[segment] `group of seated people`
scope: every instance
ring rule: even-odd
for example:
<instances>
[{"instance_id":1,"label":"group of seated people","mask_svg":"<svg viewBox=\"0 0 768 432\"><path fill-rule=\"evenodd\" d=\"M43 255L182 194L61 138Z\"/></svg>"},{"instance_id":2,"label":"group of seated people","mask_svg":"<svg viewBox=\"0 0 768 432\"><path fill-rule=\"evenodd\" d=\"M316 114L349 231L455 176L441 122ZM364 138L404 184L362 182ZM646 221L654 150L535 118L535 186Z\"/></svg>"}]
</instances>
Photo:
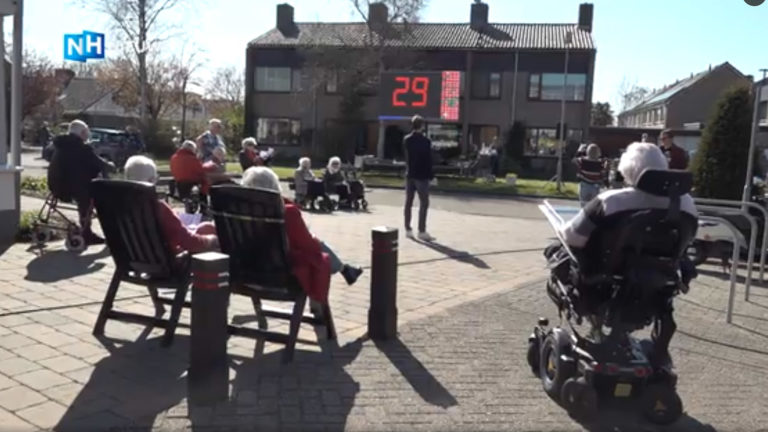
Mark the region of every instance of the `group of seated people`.
<instances>
[{"instance_id":1,"label":"group of seated people","mask_svg":"<svg viewBox=\"0 0 768 432\"><path fill-rule=\"evenodd\" d=\"M335 156L330 158L326 167L323 172L322 179L326 193L339 195L339 200L344 201L349 198L350 192L345 172L343 171L340 158ZM306 157L302 157L297 168L294 173L295 195L296 202L301 203L306 198L308 190L308 183L318 180L312 171L310 158Z\"/></svg>"},{"instance_id":2,"label":"group of seated people","mask_svg":"<svg viewBox=\"0 0 768 432\"><path fill-rule=\"evenodd\" d=\"M288 239L290 261L293 266L293 272L310 299L323 303L327 301L327 294L330 282L330 275L340 273L349 285L353 285L362 273L362 268L345 263L326 243L320 240L311 233L304 222L299 207L289 200L284 198L285 214L285 227ZM210 222L201 223L193 230L188 230L175 211L164 200L158 200L159 216L162 229L174 253L185 251L193 253L215 250L219 248L215 225ZM278 193L282 192L278 176L269 167L260 166L248 168L243 175L241 187L267 189ZM126 162L125 175L127 180L156 184L157 179L157 169L155 164L150 158L143 156L133 156Z\"/></svg>"}]
</instances>

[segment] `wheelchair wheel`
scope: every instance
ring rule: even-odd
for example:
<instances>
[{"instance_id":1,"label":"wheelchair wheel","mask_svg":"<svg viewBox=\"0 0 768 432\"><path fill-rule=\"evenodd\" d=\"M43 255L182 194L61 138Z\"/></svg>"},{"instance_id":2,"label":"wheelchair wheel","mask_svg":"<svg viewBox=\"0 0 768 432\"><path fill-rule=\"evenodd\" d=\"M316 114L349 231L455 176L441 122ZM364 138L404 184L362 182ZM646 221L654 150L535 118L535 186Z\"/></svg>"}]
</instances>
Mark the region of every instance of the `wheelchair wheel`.
<instances>
[{"instance_id":1,"label":"wheelchair wheel","mask_svg":"<svg viewBox=\"0 0 768 432\"><path fill-rule=\"evenodd\" d=\"M69 251L78 253L84 251L86 248L86 244L84 238L81 234L77 233L70 232L67 236L65 243L65 248Z\"/></svg>"},{"instance_id":2,"label":"wheelchair wheel","mask_svg":"<svg viewBox=\"0 0 768 432\"><path fill-rule=\"evenodd\" d=\"M566 353L563 346L560 344L555 335L550 333L544 340L541 350L539 365L539 372L545 392L551 397L556 400L560 398L562 387L565 381L573 376L575 372L575 368L573 364L566 362L563 358Z\"/></svg>"},{"instance_id":3,"label":"wheelchair wheel","mask_svg":"<svg viewBox=\"0 0 768 432\"><path fill-rule=\"evenodd\" d=\"M598 405L598 396L596 390L588 384L585 378L569 378L564 383L561 391L560 400L569 415L578 420L591 420L597 415Z\"/></svg>"},{"instance_id":4,"label":"wheelchair wheel","mask_svg":"<svg viewBox=\"0 0 768 432\"><path fill-rule=\"evenodd\" d=\"M695 241L687 248L687 254L689 258L696 267L704 263L708 258L707 245L700 241Z\"/></svg>"},{"instance_id":5,"label":"wheelchair wheel","mask_svg":"<svg viewBox=\"0 0 768 432\"><path fill-rule=\"evenodd\" d=\"M676 421L683 413L683 405L681 399L674 389L669 386L661 384L651 384L645 389L642 400L643 413L647 419L653 423L663 425L670 424Z\"/></svg>"},{"instance_id":6,"label":"wheelchair wheel","mask_svg":"<svg viewBox=\"0 0 768 432\"><path fill-rule=\"evenodd\" d=\"M527 358L528 363L534 376L539 376L540 356L540 342L538 338L535 334L532 334L530 338L528 343Z\"/></svg>"},{"instance_id":7,"label":"wheelchair wheel","mask_svg":"<svg viewBox=\"0 0 768 432\"><path fill-rule=\"evenodd\" d=\"M360 207L360 202L359 202L356 200L352 202L352 206L353 210L358 211L359 211L361 206Z\"/></svg>"},{"instance_id":8,"label":"wheelchair wheel","mask_svg":"<svg viewBox=\"0 0 768 432\"><path fill-rule=\"evenodd\" d=\"M367 211L368 207L368 202L364 199L362 199L360 205L363 211Z\"/></svg>"},{"instance_id":9,"label":"wheelchair wheel","mask_svg":"<svg viewBox=\"0 0 768 432\"><path fill-rule=\"evenodd\" d=\"M52 233L50 229L47 229L39 226L34 228L34 240L38 247L42 246L50 241L52 237Z\"/></svg>"}]
</instances>

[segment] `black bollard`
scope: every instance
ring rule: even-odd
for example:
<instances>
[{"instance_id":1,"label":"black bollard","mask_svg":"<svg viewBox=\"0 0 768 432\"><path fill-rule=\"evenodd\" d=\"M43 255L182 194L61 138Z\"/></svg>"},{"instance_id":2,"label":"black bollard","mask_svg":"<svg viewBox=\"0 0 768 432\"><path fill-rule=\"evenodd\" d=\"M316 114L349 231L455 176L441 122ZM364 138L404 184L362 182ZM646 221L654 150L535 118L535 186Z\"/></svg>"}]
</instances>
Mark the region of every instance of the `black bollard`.
<instances>
[{"instance_id":1,"label":"black bollard","mask_svg":"<svg viewBox=\"0 0 768 432\"><path fill-rule=\"evenodd\" d=\"M397 306L396 302L397 286L398 242L398 230L390 227L376 227L372 231L371 289L368 322L368 336L374 340L385 340L397 338Z\"/></svg>"},{"instance_id":2,"label":"black bollard","mask_svg":"<svg viewBox=\"0 0 768 432\"><path fill-rule=\"evenodd\" d=\"M195 254L192 259L192 274L193 280L191 310L190 364L188 374L188 396L191 402L198 405L218 402L227 400L229 395L229 367L227 357L228 325L229 273L229 259L227 255L214 252Z\"/></svg>"}]
</instances>

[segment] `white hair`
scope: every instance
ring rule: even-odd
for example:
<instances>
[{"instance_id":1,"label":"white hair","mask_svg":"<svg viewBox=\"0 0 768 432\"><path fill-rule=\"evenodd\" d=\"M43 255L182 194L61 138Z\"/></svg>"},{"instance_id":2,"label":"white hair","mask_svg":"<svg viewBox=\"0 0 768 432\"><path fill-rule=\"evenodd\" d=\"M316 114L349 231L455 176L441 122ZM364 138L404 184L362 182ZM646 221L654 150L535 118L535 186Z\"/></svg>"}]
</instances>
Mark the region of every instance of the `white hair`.
<instances>
[{"instance_id":1,"label":"white hair","mask_svg":"<svg viewBox=\"0 0 768 432\"><path fill-rule=\"evenodd\" d=\"M256 139L252 137L248 137L244 139L241 141L242 149L246 149L248 147L252 147L254 148L258 146Z\"/></svg>"},{"instance_id":2,"label":"white hair","mask_svg":"<svg viewBox=\"0 0 768 432\"><path fill-rule=\"evenodd\" d=\"M281 189L279 178L276 173L267 167L259 166L248 168L244 173L242 179L242 185L248 188L257 188L271 190L280 193Z\"/></svg>"},{"instance_id":3,"label":"white hair","mask_svg":"<svg viewBox=\"0 0 768 432\"><path fill-rule=\"evenodd\" d=\"M214 125L218 125L221 126L222 124L221 120L214 118L212 119L210 119L208 123L209 125L209 127Z\"/></svg>"},{"instance_id":4,"label":"white hair","mask_svg":"<svg viewBox=\"0 0 768 432\"><path fill-rule=\"evenodd\" d=\"M145 156L137 155L129 158L126 162L124 168L125 176L127 180L142 182L148 182L154 184L157 180L157 167L153 160Z\"/></svg>"},{"instance_id":5,"label":"white hair","mask_svg":"<svg viewBox=\"0 0 768 432\"><path fill-rule=\"evenodd\" d=\"M184 149L189 150L193 152L197 152L197 145L194 141L190 140L186 140L182 143L181 148Z\"/></svg>"},{"instance_id":6,"label":"white hair","mask_svg":"<svg viewBox=\"0 0 768 432\"><path fill-rule=\"evenodd\" d=\"M621 157L618 168L628 185L635 186L644 170L649 169L656 169L663 170L668 169L668 162L665 156L659 148L655 144L635 142L628 146Z\"/></svg>"},{"instance_id":7,"label":"white hair","mask_svg":"<svg viewBox=\"0 0 768 432\"><path fill-rule=\"evenodd\" d=\"M299 169L306 168L310 168L311 164L311 162L310 158L306 157L303 157L299 159Z\"/></svg>"},{"instance_id":8,"label":"white hair","mask_svg":"<svg viewBox=\"0 0 768 432\"><path fill-rule=\"evenodd\" d=\"M601 155L601 151L599 146L598 145L593 143L588 145L586 151L587 157L590 159L599 159Z\"/></svg>"},{"instance_id":9,"label":"white hair","mask_svg":"<svg viewBox=\"0 0 768 432\"><path fill-rule=\"evenodd\" d=\"M68 133L76 135L84 139L88 138L82 135L89 133L89 127L84 121L80 120L74 120L69 123L68 128Z\"/></svg>"}]
</instances>

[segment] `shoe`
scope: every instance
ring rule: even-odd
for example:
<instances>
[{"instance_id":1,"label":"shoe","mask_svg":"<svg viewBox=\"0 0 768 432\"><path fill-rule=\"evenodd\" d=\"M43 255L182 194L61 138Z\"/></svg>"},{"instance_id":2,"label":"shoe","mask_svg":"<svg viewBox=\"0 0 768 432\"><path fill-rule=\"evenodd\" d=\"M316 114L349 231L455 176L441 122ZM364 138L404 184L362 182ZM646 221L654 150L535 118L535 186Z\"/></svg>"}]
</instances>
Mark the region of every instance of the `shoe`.
<instances>
[{"instance_id":1,"label":"shoe","mask_svg":"<svg viewBox=\"0 0 768 432\"><path fill-rule=\"evenodd\" d=\"M82 235L87 246L98 245L106 244L105 243L105 239L97 235L92 232L87 232Z\"/></svg>"},{"instance_id":2,"label":"shoe","mask_svg":"<svg viewBox=\"0 0 768 432\"><path fill-rule=\"evenodd\" d=\"M406 237L410 239L415 239L415 237L413 233L413 230L409 229L406 229L405 234Z\"/></svg>"},{"instance_id":3,"label":"shoe","mask_svg":"<svg viewBox=\"0 0 768 432\"><path fill-rule=\"evenodd\" d=\"M431 242L435 240L435 238L433 237L425 231L424 232L420 232L418 235L418 239L427 242Z\"/></svg>"},{"instance_id":4,"label":"shoe","mask_svg":"<svg viewBox=\"0 0 768 432\"><path fill-rule=\"evenodd\" d=\"M356 282L359 277L363 272L363 269L359 267L353 267L345 264L341 271L342 275L348 284L348 285L352 285Z\"/></svg>"}]
</instances>

